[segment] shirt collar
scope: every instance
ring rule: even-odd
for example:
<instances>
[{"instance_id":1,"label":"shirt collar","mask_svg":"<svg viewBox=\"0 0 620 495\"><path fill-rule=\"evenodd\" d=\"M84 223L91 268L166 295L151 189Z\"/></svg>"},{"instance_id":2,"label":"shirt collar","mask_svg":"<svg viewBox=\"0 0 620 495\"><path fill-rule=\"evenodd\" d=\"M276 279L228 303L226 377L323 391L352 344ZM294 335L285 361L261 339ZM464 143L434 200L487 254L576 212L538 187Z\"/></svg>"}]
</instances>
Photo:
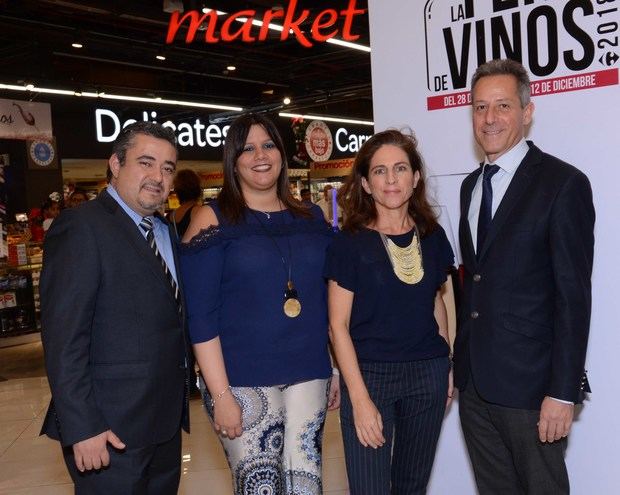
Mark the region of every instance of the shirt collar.
<instances>
[{"instance_id":1,"label":"shirt collar","mask_svg":"<svg viewBox=\"0 0 620 495\"><path fill-rule=\"evenodd\" d=\"M139 226L141 221L143 217L128 206L122 199L118 193L112 185L113 184L108 184L107 188L107 192L112 196L126 213L127 213L137 226Z\"/></svg>"},{"instance_id":2,"label":"shirt collar","mask_svg":"<svg viewBox=\"0 0 620 495\"><path fill-rule=\"evenodd\" d=\"M507 152L498 158L494 163L507 173L514 174L516 170L529 150L529 147L524 137L516 144L516 145ZM485 155L484 165L491 163Z\"/></svg>"}]
</instances>

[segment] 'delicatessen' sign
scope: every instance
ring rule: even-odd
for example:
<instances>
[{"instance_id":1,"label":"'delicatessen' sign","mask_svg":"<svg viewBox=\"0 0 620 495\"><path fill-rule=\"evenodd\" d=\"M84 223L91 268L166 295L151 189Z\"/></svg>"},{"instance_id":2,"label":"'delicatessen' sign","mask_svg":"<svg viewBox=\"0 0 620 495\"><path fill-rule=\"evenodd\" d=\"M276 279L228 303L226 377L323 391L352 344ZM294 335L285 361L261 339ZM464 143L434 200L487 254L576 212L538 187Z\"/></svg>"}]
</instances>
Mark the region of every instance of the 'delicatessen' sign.
<instances>
[{"instance_id":1,"label":"'delicatessen' sign","mask_svg":"<svg viewBox=\"0 0 620 495\"><path fill-rule=\"evenodd\" d=\"M157 122L173 130L177 139L180 160L221 161L223 148L229 124L214 124L209 122L209 114L203 111L189 112L185 109L176 109L157 105L137 106L133 107L118 103L89 101L47 95L46 99L51 105L51 119L54 123L54 134L61 152L60 158L75 158L96 159L107 158L111 151L113 142L124 127L135 121L147 121ZM372 134L372 127L349 124L338 124L328 123L333 137L333 149L331 160L354 156L363 142ZM282 136L291 167L296 167L292 159L296 151L295 139L290 119L269 114Z\"/></svg>"}]
</instances>

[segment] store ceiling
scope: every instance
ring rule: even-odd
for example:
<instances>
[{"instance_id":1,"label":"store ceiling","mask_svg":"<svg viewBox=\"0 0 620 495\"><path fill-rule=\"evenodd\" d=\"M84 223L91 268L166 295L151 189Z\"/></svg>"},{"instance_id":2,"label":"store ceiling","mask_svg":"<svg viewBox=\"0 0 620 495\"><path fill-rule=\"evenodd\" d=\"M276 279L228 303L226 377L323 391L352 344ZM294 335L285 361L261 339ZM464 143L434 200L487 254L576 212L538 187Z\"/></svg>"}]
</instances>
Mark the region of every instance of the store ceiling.
<instances>
[{"instance_id":1,"label":"store ceiling","mask_svg":"<svg viewBox=\"0 0 620 495\"><path fill-rule=\"evenodd\" d=\"M239 41L208 44L198 39L188 46L179 35L173 45L164 45L170 15L162 9L173 0L109 0L105 1L87 0L0 0L0 83L23 84L80 91L94 91L218 103L262 111L277 109L286 95L293 100L285 111L366 119L372 119L370 53L324 43L306 49L292 36L282 42L275 31L265 42L245 43ZM246 9L256 10L260 19L264 10L288 6L288 0L273 3L265 0L241 1L230 0L176 1L184 4L185 10L207 7L231 13ZM349 4L349 0L297 0L296 13L308 8L310 21L327 8L342 10ZM355 42L370 47L367 14L355 16L351 31L361 37ZM70 45L77 38L85 45L79 50ZM367 0L357 0L356 7L367 9ZM157 60L156 56L163 49L166 57L164 61ZM227 117L226 113L215 111L213 117ZM230 64L238 67L234 72L226 69ZM41 100L40 96L30 93L29 98ZM309 32L309 22L301 25ZM342 17L337 23L342 29Z\"/></svg>"}]
</instances>

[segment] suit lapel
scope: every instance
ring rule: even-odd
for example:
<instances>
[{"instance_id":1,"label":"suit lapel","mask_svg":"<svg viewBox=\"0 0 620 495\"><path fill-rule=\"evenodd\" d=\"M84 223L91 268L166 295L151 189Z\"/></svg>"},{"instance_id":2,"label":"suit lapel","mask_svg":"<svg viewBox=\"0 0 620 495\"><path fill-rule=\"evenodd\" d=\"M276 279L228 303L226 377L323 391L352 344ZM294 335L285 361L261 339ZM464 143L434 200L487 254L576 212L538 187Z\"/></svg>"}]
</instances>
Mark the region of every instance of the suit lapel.
<instances>
[{"instance_id":1,"label":"suit lapel","mask_svg":"<svg viewBox=\"0 0 620 495\"><path fill-rule=\"evenodd\" d=\"M475 171L466 178L463 184L461 203L461 213L460 211L462 225L461 240L461 254L463 257L463 262L466 258L470 260L475 260L475 251L471 234L471 227L468 218L473 190L477 180L482 170L481 166L479 170Z\"/></svg>"},{"instance_id":2,"label":"suit lapel","mask_svg":"<svg viewBox=\"0 0 620 495\"><path fill-rule=\"evenodd\" d=\"M136 224L125 212L116 201L105 190L97 197L108 211L118 220L116 224L119 232L133 247L141 261L146 263L155 276L159 278L164 285L164 287L168 287L171 295L174 301L174 294L160 263Z\"/></svg>"},{"instance_id":3,"label":"suit lapel","mask_svg":"<svg viewBox=\"0 0 620 495\"><path fill-rule=\"evenodd\" d=\"M496 236L503 226L517 203L528 188L536 169L536 165L541 161L542 155L539 149L530 144L530 149L517 169L503 198L493 217L478 259L482 260Z\"/></svg>"},{"instance_id":4,"label":"suit lapel","mask_svg":"<svg viewBox=\"0 0 620 495\"><path fill-rule=\"evenodd\" d=\"M177 278L177 284L181 301L184 301L184 290L183 285L181 280L180 269L180 265L178 249L179 245L178 235L177 235L172 222L166 222L171 243L173 256ZM182 317L182 320L184 320L185 308L184 304L182 304L180 313Z\"/></svg>"}]
</instances>

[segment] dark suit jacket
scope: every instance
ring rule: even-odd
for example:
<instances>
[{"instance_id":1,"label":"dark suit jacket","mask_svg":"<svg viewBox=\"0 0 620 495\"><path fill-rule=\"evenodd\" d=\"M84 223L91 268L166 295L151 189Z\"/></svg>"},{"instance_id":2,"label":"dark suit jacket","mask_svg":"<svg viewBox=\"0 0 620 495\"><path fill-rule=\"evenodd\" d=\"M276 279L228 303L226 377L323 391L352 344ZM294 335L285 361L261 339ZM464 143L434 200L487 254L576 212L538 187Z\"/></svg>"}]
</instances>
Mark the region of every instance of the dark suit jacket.
<instances>
[{"instance_id":1,"label":"dark suit jacket","mask_svg":"<svg viewBox=\"0 0 620 495\"><path fill-rule=\"evenodd\" d=\"M464 180L461 190L461 215L459 235L464 268L463 296L455 345L455 383L460 390L465 388L471 373L479 394L487 401L505 406L526 409L539 409L545 395L578 403L581 399L581 391L585 386L584 366L589 328L591 301L591 277L594 238L593 231L595 216L590 185L586 176L577 169L542 151L528 141L530 149L517 170L494 216L477 260L467 219L473 189L481 170L476 170Z\"/></svg>"},{"instance_id":2,"label":"dark suit jacket","mask_svg":"<svg viewBox=\"0 0 620 495\"><path fill-rule=\"evenodd\" d=\"M187 344L183 314L179 314L172 290L156 257L136 225L111 196L105 190L94 200L74 209L66 210L54 221L45 238L43 268L40 285L42 317L42 337L52 400L41 431L67 446L110 429L129 447L140 447L168 441L182 425L188 427L186 363Z\"/></svg>"}]
</instances>

